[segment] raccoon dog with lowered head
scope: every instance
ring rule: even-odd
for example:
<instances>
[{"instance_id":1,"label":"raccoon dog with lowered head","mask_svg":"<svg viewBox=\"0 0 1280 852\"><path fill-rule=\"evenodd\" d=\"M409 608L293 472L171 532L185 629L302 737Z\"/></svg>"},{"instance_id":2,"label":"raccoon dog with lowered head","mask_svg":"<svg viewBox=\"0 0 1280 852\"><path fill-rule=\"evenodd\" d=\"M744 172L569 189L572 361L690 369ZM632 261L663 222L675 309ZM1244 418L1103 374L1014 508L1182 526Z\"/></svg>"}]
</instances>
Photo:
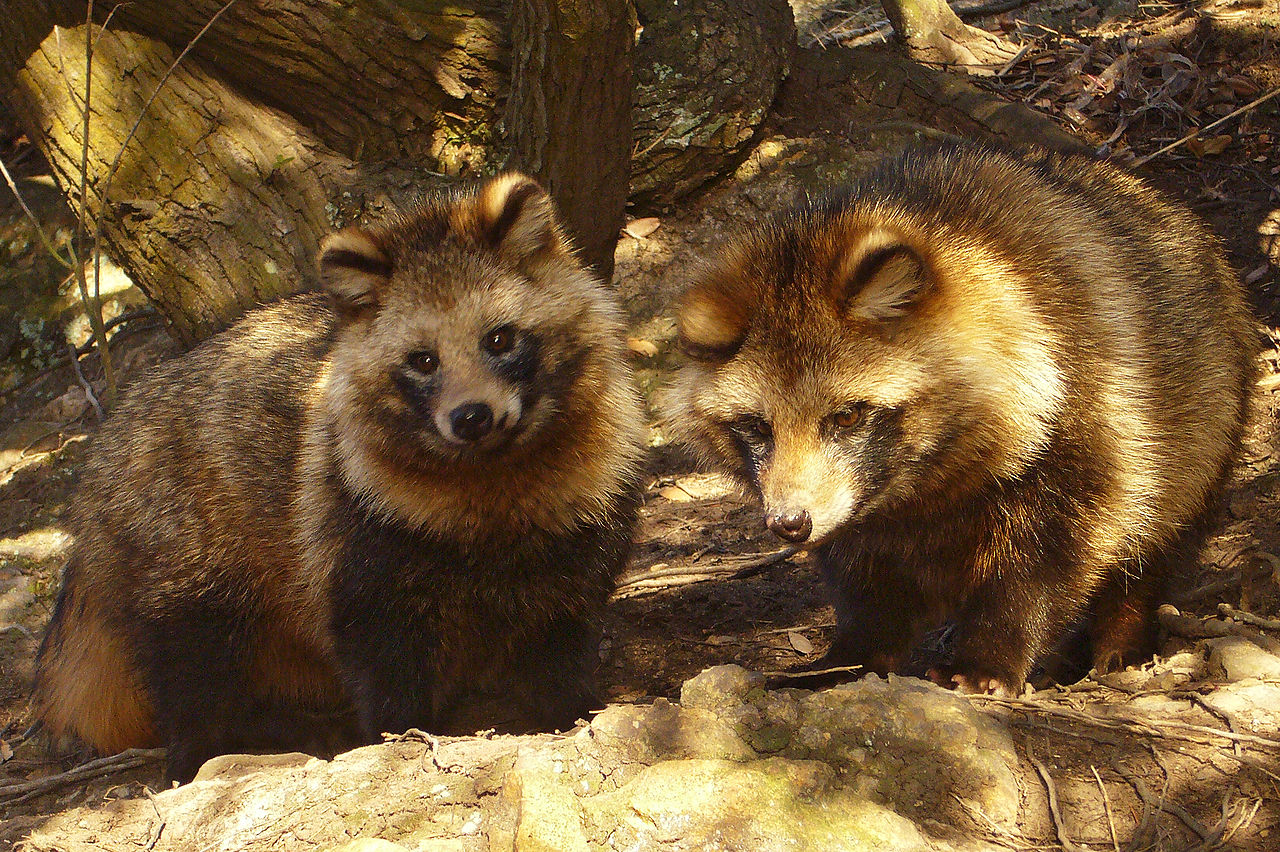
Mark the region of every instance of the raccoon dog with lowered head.
<instances>
[{"instance_id":1,"label":"raccoon dog with lowered head","mask_svg":"<svg viewBox=\"0 0 1280 852\"><path fill-rule=\"evenodd\" d=\"M624 353L623 323L612 295L576 260L542 188L524 176L507 174L473 192L437 197L377 228L350 227L326 238L319 257L322 292L291 297L255 312L136 386L102 429L70 520L75 542L38 663L35 711L54 734L75 734L103 753L134 746L167 745L170 776L186 780L214 754L245 748L312 748L305 711L354 705L359 739L447 722L452 700L472 687L508 688L541 726L567 727L596 704L594 666L600 617L626 555L637 510L643 415Z\"/></svg>"},{"instance_id":2,"label":"raccoon dog with lowered head","mask_svg":"<svg viewBox=\"0 0 1280 852\"><path fill-rule=\"evenodd\" d=\"M1211 235L1191 216L1124 172L1099 162L1044 153L1015 156L968 145L914 151L883 165L841 195L792 210L734 240L684 295L677 314L680 338L691 359L669 391L671 429L761 496L768 526L783 540L813 546L838 612L835 639L820 667L858 665L880 674L898 669L924 631L954 617L954 660L929 672L936 681L970 691L1019 691L1036 660L1086 614L1094 664L1105 670L1153 651L1152 609L1174 564L1196 553L1238 449L1255 375L1256 331L1240 287Z\"/></svg>"}]
</instances>

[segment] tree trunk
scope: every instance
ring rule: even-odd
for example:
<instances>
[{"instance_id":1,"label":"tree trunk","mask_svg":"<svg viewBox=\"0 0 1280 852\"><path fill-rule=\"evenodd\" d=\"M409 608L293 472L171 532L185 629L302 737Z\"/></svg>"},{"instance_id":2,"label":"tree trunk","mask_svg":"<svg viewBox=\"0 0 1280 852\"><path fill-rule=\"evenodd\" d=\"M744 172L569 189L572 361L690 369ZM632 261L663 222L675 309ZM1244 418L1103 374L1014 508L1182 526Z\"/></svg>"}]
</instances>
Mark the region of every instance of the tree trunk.
<instances>
[{"instance_id":1,"label":"tree trunk","mask_svg":"<svg viewBox=\"0 0 1280 852\"><path fill-rule=\"evenodd\" d=\"M512 151L508 164L538 178L551 192L584 259L605 281L612 278L614 246L624 220L631 155L632 48L635 41L636 18L629 0L514 0L511 29L514 48L510 89L505 119Z\"/></svg>"},{"instance_id":2,"label":"tree trunk","mask_svg":"<svg viewBox=\"0 0 1280 852\"><path fill-rule=\"evenodd\" d=\"M980 29L967 26L944 0L882 0L882 5L894 29L896 38L906 49L912 59L927 65L954 67L977 74L993 74L1016 53L1016 48L1003 40Z\"/></svg>"},{"instance_id":3,"label":"tree trunk","mask_svg":"<svg viewBox=\"0 0 1280 852\"><path fill-rule=\"evenodd\" d=\"M238 0L221 13L226 0L136 0L118 5L99 0L94 15L109 31L99 40L94 67L86 213L102 223L109 251L161 311L177 338L188 345L222 328L250 306L309 284L316 241L329 228L379 213L445 176L467 176L495 170L511 153L501 127L509 75L507 0ZM785 8L784 0L688 0L728 14L728 23L704 14L696 25L710 34L726 27L744 35L721 49L775 42L754 72L759 84L743 86L742 58L712 60L718 41L707 37L695 56L656 44L651 35L675 30L658 24L638 47L635 60L647 69L666 61L665 78L647 89L640 107L646 134L636 137L637 184L665 203L734 165L748 147L787 69L775 59L794 38L794 30L753 28L760 9ZM552 145L536 153L529 139L535 123L513 118L509 124L530 146L521 160L552 184L590 258L607 271L606 243L617 235L626 183L626 165L586 172L584 141L604 129L617 157L626 157L624 80L635 27L624 0L612 0L609 17L581 2L539 0L538 9L558 15L539 56L528 52L523 61L597 62L593 69L568 68L556 79L594 85L600 96L596 122L572 127L566 107L586 101L585 88L570 102L551 86L553 110L541 117ZM45 152L72 207L79 207L84 77L84 0L0 0L0 93L31 139ZM102 204L111 164L151 94L183 48L217 16L150 104L109 185L110 204ZM713 95L692 121L681 107L691 79ZM513 105L530 104L525 71ZM664 157L661 171L644 165L646 157ZM596 61L609 44L613 63ZM672 1L669 14L684 12Z\"/></svg>"},{"instance_id":4,"label":"tree trunk","mask_svg":"<svg viewBox=\"0 0 1280 852\"><path fill-rule=\"evenodd\" d=\"M795 23L789 4L764 0L636 0L642 30L637 48L634 122L637 154L633 159L631 180L632 198L640 207L662 208L693 192L745 156L788 74L796 43Z\"/></svg>"}]
</instances>

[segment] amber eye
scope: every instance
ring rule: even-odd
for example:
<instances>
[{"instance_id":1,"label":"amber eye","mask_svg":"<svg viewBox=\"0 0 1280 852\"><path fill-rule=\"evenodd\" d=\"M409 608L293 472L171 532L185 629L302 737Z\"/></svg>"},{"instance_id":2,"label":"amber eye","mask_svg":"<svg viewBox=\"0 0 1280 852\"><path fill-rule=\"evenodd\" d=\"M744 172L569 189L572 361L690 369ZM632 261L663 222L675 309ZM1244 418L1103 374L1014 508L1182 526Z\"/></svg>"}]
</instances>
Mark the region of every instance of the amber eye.
<instances>
[{"instance_id":1,"label":"amber eye","mask_svg":"<svg viewBox=\"0 0 1280 852\"><path fill-rule=\"evenodd\" d=\"M748 415L740 418L733 422L733 429L744 438L753 443L766 443L772 439L772 431L771 424L762 417Z\"/></svg>"},{"instance_id":2,"label":"amber eye","mask_svg":"<svg viewBox=\"0 0 1280 852\"><path fill-rule=\"evenodd\" d=\"M499 355L507 353L513 348L515 341L515 332L510 326L503 326L490 332L483 338L482 345L485 350L492 354Z\"/></svg>"},{"instance_id":3,"label":"amber eye","mask_svg":"<svg viewBox=\"0 0 1280 852\"><path fill-rule=\"evenodd\" d=\"M410 354L408 358L408 363L411 368L423 375L429 376L435 373L439 367L439 359L434 353L427 351L421 351Z\"/></svg>"},{"instance_id":4,"label":"amber eye","mask_svg":"<svg viewBox=\"0 0 1280 852\"><path fill-rule=\"evenodd\" d=\"M850 429L860 424L863 418L863 406L859 404L844 408L836 412L832 416L832 423L837 427L843 429Z\"/></svg>"}]
</instances>

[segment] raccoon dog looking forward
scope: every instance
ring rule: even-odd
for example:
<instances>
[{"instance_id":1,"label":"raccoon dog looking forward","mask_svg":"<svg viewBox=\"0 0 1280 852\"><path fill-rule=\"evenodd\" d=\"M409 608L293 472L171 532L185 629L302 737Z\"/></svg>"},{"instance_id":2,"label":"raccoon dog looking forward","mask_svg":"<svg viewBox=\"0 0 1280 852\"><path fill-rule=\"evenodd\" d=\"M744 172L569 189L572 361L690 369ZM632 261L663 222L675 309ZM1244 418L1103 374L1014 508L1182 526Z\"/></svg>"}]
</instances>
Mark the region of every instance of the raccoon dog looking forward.
<instances>
[{"instance_id":1,"label":"raccoon dog looking forward","mask_svg":"<svg viewBox=\"0 0 1280 852\"><path fill-rule=\"evenodd\" d=\"M692 357L671 390L669 419L673 430L761 496L768 526L783 540L812 546L836 602L837 635L820 667L860 665L879 674L896 670L925 630L954 618L954 660L929 672L936 681L968 691L1019 691L1036 660L1087 614L1094 665L1106 670L1153 651L1153 607L1174 564L1196 554L1239 446L1255 372L1256 331L1242 292L1213 237L1190 215L1125 173L1102 163L1045 153L1017 156L966 145L915 151L882 166L839 196L790 211L734 240L684 295L677 316L682 345Z\"/></svg>"},{"instance_id":2,"label":"raccoon dog looking forward","mask_svg":"<svg viewBox=\"0 0 1280 852\"><path fill-rule=\"evenodd\" d=\"M155 744L167 745L170 776L187 780L208 757L234 749L307 747L290 722L304 710L354 704L361 739L445 722L453 698L472 687L507 688L543 727L567 727L597 703L593 680L599 620L625 558L636 514L643 415L625 356L622 318L612 296L574 257L545 192L527 177L506 174L473 192L437 197L375 229L350 227L326 238L318 260L323 292L288 298L251 314L226 332L162 367L123 401L97 440L70 522L76 540L39 659L34 707L53 734L75 734L102 752Z\"/></svg>"}]
</instances>

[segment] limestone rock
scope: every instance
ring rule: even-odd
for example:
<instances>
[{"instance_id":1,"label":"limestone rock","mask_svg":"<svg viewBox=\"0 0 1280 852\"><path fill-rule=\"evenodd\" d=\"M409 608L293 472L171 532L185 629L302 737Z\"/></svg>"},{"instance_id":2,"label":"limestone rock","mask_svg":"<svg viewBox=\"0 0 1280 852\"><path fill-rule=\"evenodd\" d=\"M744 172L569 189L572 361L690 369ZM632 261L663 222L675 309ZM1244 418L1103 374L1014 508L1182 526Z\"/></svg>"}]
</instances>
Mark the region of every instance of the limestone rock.
<instances>
[{"instance_id":1,"label":"limestone rock","mask_svg":"<svg viewBox=\"0 0 1280 852\"><path fill-rule=\"evenodd\" d=\"M1249 678L1264 680L1273 680L1280 679L1280 657L1267 651L1245 638L1238 636L1228 636L1213 641L1210 645L1209 668L1212 673L1229 681L1237 681Z\"/></svg>"},{"instance_id":2,"label":"limestone rock","mask_svg":"<svg viewBox=\"0 0 1280 852\"><path fill-rule=\"evenodd\" d=\"M983 827L1015 829L1018 803L1016 752L1006 729L962 697L912 678L870 678L822 692L765 689L763 677L734 666L719 666L685 683L681 704L613 705L571 736L484 737L411 739L353 750L328 761L297 755L218 757L204 766L193 783L143 799L127 799L59 814L41 826L28 840L31 852L143 847L165 850L284 850L478 852L583 852L722 849L969 850Z\"/></svg>"}]
</instances>

